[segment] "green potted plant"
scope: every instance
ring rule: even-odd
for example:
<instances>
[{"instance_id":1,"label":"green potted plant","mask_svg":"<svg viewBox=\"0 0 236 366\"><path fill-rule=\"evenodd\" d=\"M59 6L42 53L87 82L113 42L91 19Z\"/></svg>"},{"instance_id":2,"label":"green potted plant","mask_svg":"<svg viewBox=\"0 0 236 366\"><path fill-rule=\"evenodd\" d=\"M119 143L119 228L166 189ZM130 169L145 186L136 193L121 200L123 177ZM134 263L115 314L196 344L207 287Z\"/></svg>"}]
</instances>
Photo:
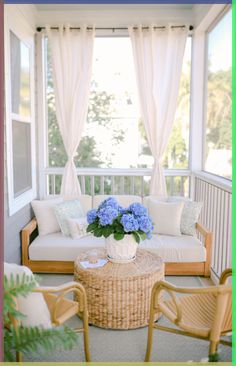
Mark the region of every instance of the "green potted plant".
<instances>
[{"instance_id":1,"label":"green potted plant","mask_svg":"<svg viewBox=\"0 0 236 366\"><path fill-rule=\"evenodd\" d=\"M43 351L50 352L54 352L56 348L71 349L77 340L76 334L69 327L51 328L47 329L37 326L31 327L19 326L16 328L13 323L14 321L20 321L25 315L18 311L16 307L16 297L21 296L25 297L38 285L34 276L28 276L24 274L21 276L11 274L10 278L4 276L3 316L4 326L4 360L11 362L15 361L16 353L31 354L36 354Z\"/></svg>"}]
</instances>

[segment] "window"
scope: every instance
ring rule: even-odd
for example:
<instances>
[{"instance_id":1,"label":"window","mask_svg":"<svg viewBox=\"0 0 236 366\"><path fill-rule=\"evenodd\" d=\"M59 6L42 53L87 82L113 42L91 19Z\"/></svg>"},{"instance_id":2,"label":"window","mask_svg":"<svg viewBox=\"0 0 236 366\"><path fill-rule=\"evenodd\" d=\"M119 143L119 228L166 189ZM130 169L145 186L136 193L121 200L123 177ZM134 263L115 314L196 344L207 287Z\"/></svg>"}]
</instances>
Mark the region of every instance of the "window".
<instances>
[{"instance_id":1,"label":"window","mask_svg":"<svg viewBox=\"0 0 236 366\"><path fill-rule=\"evenodd\" d=\"M226 178L231 179L232 175L232 134L231 130L232 126L232 94L231 90L232 74L232 12L230 9L217 24L208 34L208 56L207 92L207 111L205 137L205 170L209 172Z\"/></svg>"},{"instance_id":2,"label":"window","mask_svg":"<svg viewBox=\"0 0 236 366\"><path fill-rule=\"evenodd\" d=\"M95 37L93 69L90 98L86 127L75 158L75 164L79 167L124 168L147 168L152 167L153 161L140 115L131 44L129 37ZM167 168L178 168L183 169L188 168L189 138L190 82L191 56L191 37L189 37L186 48L177 109L175 121L163 165ZM55 99L53 89L50 50L48 46L47 38L45 38L47 81L47 88L46 92L47 98L48 124L48 167L60 167L65 165L67 159L57 123L55 111Z\"/></svg>"},{"instance_id":3,"label":"window","mask_svg":"<svg viewBox=\"0 0 236 366\"><path fill-rule=\"evenodd\" d=\"M30 43L27 36L25 41L23 34L21 39L15 31L9 30L7 33L10 37L6 40L10 51L5 53L8 61L6 68L6 110L7 144L7 162L8 184L9 206L9 215L13 214L32 200L36 196L35 185L35 176L34 172L35 166L34 160L35 156L34 151L35 146L34 137L34 115L32 89L32 80L33 60L32 56L33 44L33 36Z\"/></svg>"}]
</instances>

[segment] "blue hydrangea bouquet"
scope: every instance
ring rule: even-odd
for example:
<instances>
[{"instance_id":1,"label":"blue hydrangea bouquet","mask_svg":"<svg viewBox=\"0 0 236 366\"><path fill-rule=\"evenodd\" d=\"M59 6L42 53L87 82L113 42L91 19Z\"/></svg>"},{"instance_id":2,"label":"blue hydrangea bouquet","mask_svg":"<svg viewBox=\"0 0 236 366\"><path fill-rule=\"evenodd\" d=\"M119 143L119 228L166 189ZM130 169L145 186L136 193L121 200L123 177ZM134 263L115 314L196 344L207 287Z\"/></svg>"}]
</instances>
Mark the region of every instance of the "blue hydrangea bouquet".
<instances>
[{"instance_id":1,"label":"blue hydrangea bouquet","mask_svg":"<svg viewBox=\"0 0 236 366\"><path fill-rule=\"evenodd\" d=\"M113 234L115 240L120 241L127 235L132 235L138 244L141 240L150 239L153 230L153 226L151 218L148 215L147 209L140 203L133 203L128 208L124 208L119 205L115 198L109 197L100 204L98 208L88 211L87 216L88 225L87 232L91 232L97 237L103 236L107 238Z\"/></svg>"}]
</instances>

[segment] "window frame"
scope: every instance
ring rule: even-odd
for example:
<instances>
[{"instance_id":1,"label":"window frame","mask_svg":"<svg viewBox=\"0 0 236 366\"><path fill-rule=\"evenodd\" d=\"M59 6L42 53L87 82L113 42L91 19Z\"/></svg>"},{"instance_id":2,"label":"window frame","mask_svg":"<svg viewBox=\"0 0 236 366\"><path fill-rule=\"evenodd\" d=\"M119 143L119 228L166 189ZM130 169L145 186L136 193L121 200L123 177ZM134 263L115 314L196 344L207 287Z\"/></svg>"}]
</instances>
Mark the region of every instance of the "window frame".
<instances>
[{"instance_id":1,"label":"window frame","mask_svg":"<svg viewBox=\"0 0 236 366\"><path fill-rule=\"evenodd\" d=\"M216 178L216 180L221 180L227 182L232 182L232 178L227 178L223 176L216 174L205 169L206 161L206 140L207 118L208 96L208 51L209 35L212 30L218 25L223 18L231 9L232 12L232 7L231 5L227 5L215 18L208 27L205 32L205 46L204 69L204 80L203 103L203 110L202 133L202 163L201 161L202 168L202 172L206 174Z\"/></svg>"},{"instance_id":2,"label":"window frame","mask_svg":"<svg viewBox=\"0 0 236 366\"><path fill-rule=\"evenodd\" d=\"M17 212L37 197L36 180L36 159L35 136L35 85L34 66L35 68L34 51L35 50L34 43L34 32L29 26L20 19L15 18L13 13L9 12L5 22L5 36L4 40L5 44L5 87L6 129L6 167L7 179L9 216L11 216ZM12 112L11 83L11 48L10 35L11 31L22 42L29 48L30 82L30 116L23 117ZM13 163L13 137L12 130L13 120L18 122L29 123L30 125L30 135L31 139L30 143L31 151L31 187L30 187L15 197L14 188Z\"/></svg>"}]
</instances>

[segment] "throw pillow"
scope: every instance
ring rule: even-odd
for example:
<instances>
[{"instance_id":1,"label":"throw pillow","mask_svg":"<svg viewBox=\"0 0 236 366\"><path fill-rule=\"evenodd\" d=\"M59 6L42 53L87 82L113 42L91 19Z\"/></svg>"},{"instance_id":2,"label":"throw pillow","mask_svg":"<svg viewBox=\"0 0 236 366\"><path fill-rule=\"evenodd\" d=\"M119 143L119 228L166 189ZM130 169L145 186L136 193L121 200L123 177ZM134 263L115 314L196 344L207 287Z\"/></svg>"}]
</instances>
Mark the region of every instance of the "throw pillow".
<instances>
[{"instance_id":1,"label":"throw pillow","mask_svg":"<svg viewBox=\"0 0 236 366\"><path fill-rule=\"evenodd\" d=\"M181 236L180 225L181 218L184 202L161 202L150 198L148 202L148 208L149 214L153 222L154 226L154 233L162 234L166 235Z\"/></svg>"},{"instance_id":2,"label":"throw pillow","mask_svg":"<svg viewBox=\"0 0 236 366\"><path fill-rule=\"evenodd\" d=\"M182 203L184 201L184 205L181 218L180 229L182 234L194 236L196 233L196 224L198 220L203 204L204 203L200 202L193 201L189 199L182 198ZM169 200L171 202L180 202L181 198L179 197L170 197Z\"/></svg>"},{"instance_id":3,"label":"throw pillow","mask_svg":"<svg viewBox=\"0 0 236 366\"><path fill-rule=\"evenodd\" d=\"M89 235L86 230L88 225L87 219L86 217L83 217L79 218L71 218L67 219L67 223L69 228L70 236L74 239L78 239L84 236Z\"/></svg>"},{"instance_id":4,"label":"throw pillow","mask_svg":"<svg viewBox=\"0 0 236 366\"><path fill-rule=\"evenodd\" d=\"M35 200L31 202L32 207L38 224L38 227L39 235L45 235L53 233L58 232L60 231L60 227L56 218L54 211L54 206L64 201L63 200L60 196L58 198L46 200Z\"/></svg>"},{"instance_id":5,"label":"throw pillow","mask_svg":"<svg viewBox=\"0 0 236 366\"><path fill-rule=\"evenodd\" d=\"M84 217L85 215L79 200L72 200L70 201L66 201L62 203L58 204L54 207L54 211L58 222L62 232L64 235L69 236L70 232L68 223L68 219L71 218L77 218Z\"/></svg>"},{"instance_id":6,"label":"throw pillow","mask_svg":"<svg viewBox=\"0 0 236 366\"><path fill-rule=\"evenodd\" d=\"M17 297L17 301L20 312L26 316L22 318L21 323L22 325L27 327L30 326L42 326L45 328L51 328L52 326L50 314L49 310L43 296L43 294L39 293L34 293L32 292L25 297L21 296ZM27 267L14 264L6 263L5 261L4 266L4 276L5 274L9 280L12 272L14 279L17 275L22 276L24 274L28 276L33 276L32 271Z\"/></svg>"}]
</instances>

